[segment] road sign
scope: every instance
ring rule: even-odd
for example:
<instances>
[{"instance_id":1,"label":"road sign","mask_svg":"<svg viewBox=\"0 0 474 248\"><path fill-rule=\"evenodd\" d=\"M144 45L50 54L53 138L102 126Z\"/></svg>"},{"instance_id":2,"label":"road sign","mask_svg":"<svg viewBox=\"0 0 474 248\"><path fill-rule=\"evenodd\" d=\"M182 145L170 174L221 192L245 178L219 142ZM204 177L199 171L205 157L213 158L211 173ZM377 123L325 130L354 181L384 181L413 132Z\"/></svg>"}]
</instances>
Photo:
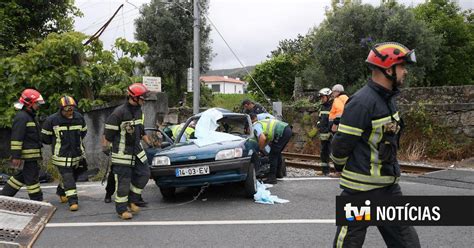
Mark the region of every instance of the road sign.
<instances>
[{"instance_id":1,"label":"road sign","mask_svg":"<svg viewBox=\"0 0 474 248\"><path fill-rule=\"evenodd\" d=\"M143 84L147 87L149 91L154 92L161 92L161 77L150 77L144 76L143 79Z\"/></svg>"}]
</instances>

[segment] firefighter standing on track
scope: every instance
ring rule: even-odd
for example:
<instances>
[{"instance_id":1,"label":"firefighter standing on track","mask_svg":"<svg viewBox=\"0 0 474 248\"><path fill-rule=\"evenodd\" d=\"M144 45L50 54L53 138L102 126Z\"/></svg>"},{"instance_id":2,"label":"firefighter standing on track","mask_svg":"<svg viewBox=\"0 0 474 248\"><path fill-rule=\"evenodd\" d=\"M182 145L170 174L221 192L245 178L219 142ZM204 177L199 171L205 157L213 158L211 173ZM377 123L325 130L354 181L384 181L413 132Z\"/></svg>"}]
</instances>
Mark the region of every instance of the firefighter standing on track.
<instances>
[{"instance_id":1,"label":"firefighter standing on track","mask_svg":"<svg viewBox=\"0 0 474 248\"><path fill-rule=\"evenodd\" d=\"M115 179L115 199L116 211L122 219L130 219L133 217L132 213L137 213L141 209L135 204L141 200L142 191L146 185L150 177L150 173L145 152L139 141L143 138L145 142L150 143L144 131L144 117L142 113L141 106L144 104L145 96L148 91L146 87L140 83L134 83L128 87L127 94L127 102L117 107L107 119L105 125L103 151L107 154L111 153L112 169Z\"/></svg>"},{"instance_id":2,"label":"firefighter standing on track","mask_svg":"<svg viewBox=\"0 0 474 248\"><path fill-rule=\"evenodd\" d=\"M332 91L333 101L329 114L329 119L331 130L333 134L337 131L337 128L339 124L340 119L343 113L345 104L347 102L348 98L347 94L344 92L344 88L341 84L337 84L332 87Z\"/></svg>"},{"instance_id":3,"label":"firefighter standing on track","mask_svg":"<svg viewBox=\"0 0 474 248\"><path fill-rule=\"evenodd\" d=\"M339 186L343 189L342 196L379 197L390 196L401 196L402 192L398 182L400 175L400 167L396 157L398 146L398 142L403 124L396 106L395 96L399 93L398 87L402 85L407 73L406 64L416 62L414 51L398 43L390 42L378 44L372 48L366 61L373 74L367 84L350 98L346 105L338 130L332 141L332 152L331 157L335 164L336 169L343 170ZM377 226L388 247L420 247L418 236L414 228L410 226ZM363 247L367 226L359 226L338 226L334 242L334 247Z\"/></svg>"},{"instance_id":4,"label":"firefighter standing on track","mask_svg":"<svg viewBox=\"0 0 474 248\"><path fill-rule=\"evenodd\" d=\"M81 171L79 167L80 163L83 158L84 154L83 140L87 132L87 128L84 118L79 112L75 111L77 104L75 100L69 96L62 96L59 102L59 111L49 116L43 124L42 132L42 139L43 143L52 145L52 164L56 166L61 175L62 179L61 183L58 185L56 194L59 196L61 203L69 202L69 211L77 211L79 207L77 194L76 181Z\"/></svg>"},{"instance_id":5,"label":"firefighter standing on track","mask_svg":"<svg viewBox=\"0 0 474 248\"><path fill-rule=\"evenodd\" d=\"M330 172L329 161L330 149L331 137L331 133L329 119L329 113L331 109L333 101L334 100L330 99L332 91L328 88L324 88L319 91L319 96L321 104L321 108L319 114L319 119L317 126L319 130L319 136L321 143L320 158L321 156L321 163L323 175L328 176Z\"/></svg>"},{"instance_id":6,"label":"firefighter standing on track","mask_svg":"<svg viewBox=\"0 0 474 248\"><path fill-rule=\"evenodd\" d=\"M15 108L19 110L13 120L11 139L11 146L12 166L21 170L14 176L10 177L0 194L7 196L14 196L22 186L26 185L30 200L43 201L43 196L39 182L39 173L40 167L37 161L42 159L41 150L42 145L40 138L40 127L37 121L35 120L36 112L39 108L40 104L44 104L43 98L37 90L31 89L25 89L22 93L17 103L15 103ZM23 163L23 169L20 168Z\"/></svg>"}]
</instances>

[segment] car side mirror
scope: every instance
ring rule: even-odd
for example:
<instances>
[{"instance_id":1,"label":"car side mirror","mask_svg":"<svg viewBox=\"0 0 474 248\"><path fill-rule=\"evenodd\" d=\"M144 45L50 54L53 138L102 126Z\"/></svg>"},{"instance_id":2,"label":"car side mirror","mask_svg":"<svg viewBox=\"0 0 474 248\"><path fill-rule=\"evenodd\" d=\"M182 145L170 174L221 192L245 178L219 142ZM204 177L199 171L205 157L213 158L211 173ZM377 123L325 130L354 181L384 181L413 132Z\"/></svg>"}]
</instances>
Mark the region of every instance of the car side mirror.
<instances>
[{"instance_id":1,"label":"car side mirror","mask_svg":"<svg viewBox=\"0 0 474 248\"><path fill-rule=\"evenodd\" d=\"M161 146L162 149L167 147L171 145L171 143L167 142L163 142L162 141Z\"/></svg>"}]
</instances>

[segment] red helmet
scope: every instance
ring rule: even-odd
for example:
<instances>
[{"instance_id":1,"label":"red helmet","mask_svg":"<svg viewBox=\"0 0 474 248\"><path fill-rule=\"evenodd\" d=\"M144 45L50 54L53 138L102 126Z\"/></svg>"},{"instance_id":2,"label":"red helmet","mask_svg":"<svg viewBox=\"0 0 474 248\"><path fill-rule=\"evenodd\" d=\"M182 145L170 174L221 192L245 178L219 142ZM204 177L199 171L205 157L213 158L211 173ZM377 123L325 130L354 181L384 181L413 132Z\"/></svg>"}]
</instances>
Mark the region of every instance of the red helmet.
<instances>
[{"instance_id":1,"label":"red helmet","mask_svg":"<svg viewBox=\"0 0 474 248\"><path fill-rule=\"evenodd\" d=\"M134 83L129 86L127 91L129 96L136 97L144 96L148 91L147 87L144 84L140 83Z\"/></svg>"},{"instance_id":2,"label":"red helmet","mask_svg":"<svg viewBox=\"0 0 474 248\"><path fill-rule=\"evenodd\" d=\"M19 103L21 108L24 105L28 107L32 106L35 103L44 104L45 102L43 99L42 95L36 90L32 89L25 89L22 93L19 99Z\"/></svg>"},{"instance_id":3,"label":"red helmet","mask_svg":"<svg viewBox=\"0 0 474 248\"><path fill-rule=\"evenodd\" d=\"M402 44L394 42L386 42L384 43L380 43L375 45L371 50L366 60L367 63L371 64L384 69L387 69L395 65L405 63L416 63L416 58L414 50L410 50Z\"/></svg>"}]
</instances>

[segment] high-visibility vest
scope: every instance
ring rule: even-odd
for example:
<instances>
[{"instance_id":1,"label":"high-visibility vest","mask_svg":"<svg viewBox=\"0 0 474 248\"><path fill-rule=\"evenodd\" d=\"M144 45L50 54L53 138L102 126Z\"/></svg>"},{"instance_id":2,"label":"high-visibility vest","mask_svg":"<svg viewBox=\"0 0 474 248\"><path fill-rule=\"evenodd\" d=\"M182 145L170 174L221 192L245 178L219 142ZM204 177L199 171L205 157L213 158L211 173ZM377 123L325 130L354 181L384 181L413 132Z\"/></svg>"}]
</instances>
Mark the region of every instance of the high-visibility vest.
<instances>
[{"instance_id":1,"label":"high-visibility vest","mask_svg":"<svg viewBox=\"0 0 474 248\"><path fill-rule=\"evenodd\" d=\"M272 141L274 140L276 136L281 136L283 132L283 131L288 124L284 122L280 121L276 119L266 119L258 121L255 123L259 123L262 125L263 133L266 137L267 141Z\"/></svg>"},{"instance_id":2,"label":"high-visibility vest","mask_svg":"<svg viewBox=\"0 0 474 248\"><path fill-rule=\"evenodd\" d=\"M347 95L339 95L339 96L335 98L333 102L332 107L329 114L329 121L333 121L337 118L341 118L342 115L346 101L347 103L348 97Z\"/></svg>"}]
</instances>

